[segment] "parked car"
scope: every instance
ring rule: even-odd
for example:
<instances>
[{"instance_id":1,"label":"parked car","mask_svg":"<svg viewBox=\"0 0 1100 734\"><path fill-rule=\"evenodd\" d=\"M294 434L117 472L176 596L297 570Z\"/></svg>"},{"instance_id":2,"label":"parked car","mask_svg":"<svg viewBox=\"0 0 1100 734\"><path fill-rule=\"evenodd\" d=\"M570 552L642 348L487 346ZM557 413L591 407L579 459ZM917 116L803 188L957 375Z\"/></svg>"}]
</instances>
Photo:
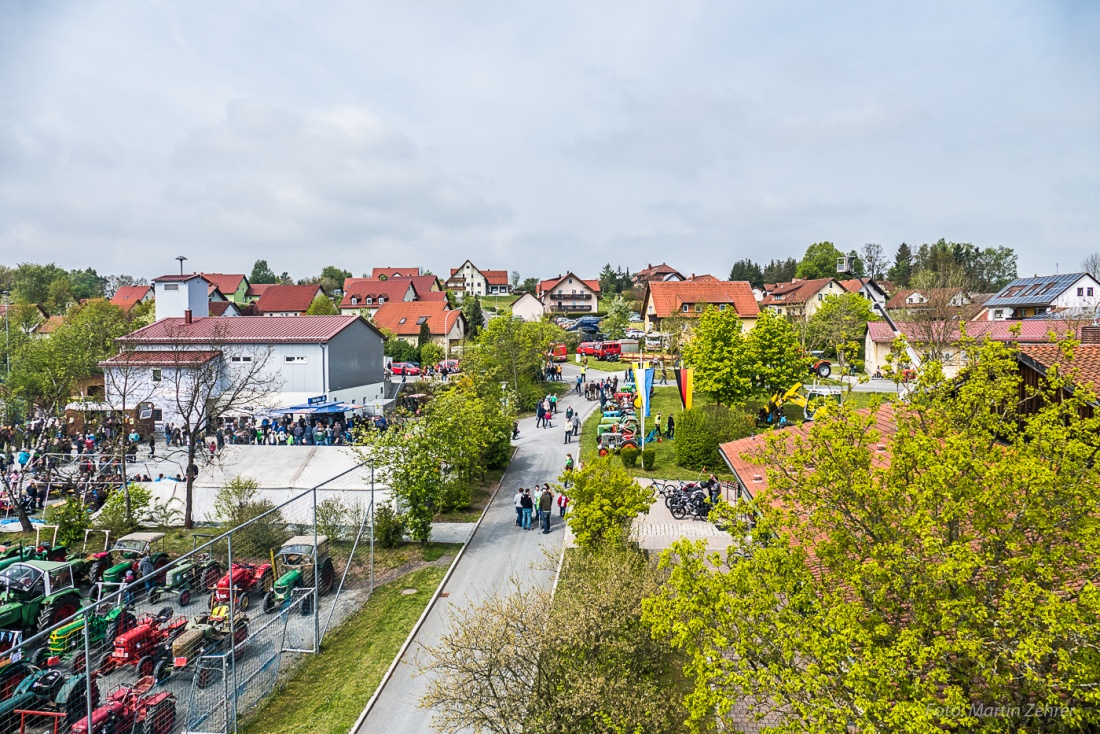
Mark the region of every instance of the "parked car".
<instances>
[{"instance_id":1,"label":"parked car","mask_svg":"<svg viewBox=\"0 0 1100 734\"><path fill-rule=\"evenodd\" d=\"M632 339L639 339L644 338L645 334L644 332L638 329L627 329L625 332L625 337Z\"/></svg>"},{"instance_id":2,"label":"parked car","mask_svg":"<svg viewBox=\"0 0 1100 734\"><path fill-rule=\"evenodd\" d=\"M594 349L594 353L597 359L605 361L617 361L621 358L622 352L622 344L617 341L599 342Z\"/></svg>"},{"instance_id":3,"label":"parked car","mask_svg":"<svg viewBox=\"0 0 1100 734\"><path fill-rule=\"evenodd\" d=\"M566 362L568 358L568 351L566 345L563 343L552 344L549 351L551 357L554 362Z\"/></svg>"},{"instance_id":4,"label":"parked car","mask_svg":"<svg viewBox=\"0 0 1100 734\"><path fill-rule=\"evenodd\" d=\"M640 313L636 312L631 312L628 317L630 322L638 322L642 321L642 317Z\"/></svg>"},{"instance_id":5,"label":"parked car","mask_svg":"<svg viewBox=\"0 0 1100 734\"><path fill-rule=\"evenodd\" d=\"M421 373L420 367L417 364L409 362L394 362L391 366L392 375L420 375Z\"/></svg>"},{"instance_id":6,"label":"parked car","mask_svg":"<svg viewBox=\"0 0 1100 734\"><path fill-rule=\"evenodd\" d=\"M589 341L579 343L576 353L583 356L595 356L596 352L596 348L599 344L599 342Z\"/></svg>"}]
</instances>

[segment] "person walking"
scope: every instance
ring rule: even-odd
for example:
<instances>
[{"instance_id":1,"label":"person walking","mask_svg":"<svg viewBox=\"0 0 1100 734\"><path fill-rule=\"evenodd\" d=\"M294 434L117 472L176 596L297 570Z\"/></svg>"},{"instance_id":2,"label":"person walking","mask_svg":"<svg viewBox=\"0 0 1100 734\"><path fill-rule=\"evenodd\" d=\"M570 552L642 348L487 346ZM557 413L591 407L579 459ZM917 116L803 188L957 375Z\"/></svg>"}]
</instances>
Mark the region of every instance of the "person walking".
<instances>
[{"instance_id":1,"label":"person walking","mask_svg":"<svg viewBox=\"0 0 1100 734\"><path fill-rule=\"evenodd\" d=\"M567 418L564 423L564 444L570 444L571 442L572 432L573 428L571 420Z\"/></svg>"},{"instance_id":2,"label":"person walking","mask_svg":"<svg viewBox=\"0 0 1100 734\"><path fill-rule=\"evenodd\" d=\"M531 515L534 505L530 490L525 489L521 498L522 526L523 530L529 530L531 526Z\"/></svg>"},{"instance_id":3,"label":"person walking","mask_svg":"<svg viewBox=\"0 0 1100 734\"><path fill-rule=\"evenodd\" d=\"M558 495L557 503L559 508L559 517L564 518L566 515L568 506L570 499L564 492Z\"/></svg>"},{"instance_id":4,"label":"person walking","mask_svg":"<svg viewBox=\"0 0 1100 734\"><path fill-rule=\"evenodd\" d=\"M514 498L514 505L516 513L516 527L522 527L522 517L523 515L522 510L523 488L518 488Z\"/></svg>"},{"instance_id":5,"label":"person walking","mask_svg":"<svg viewBox=\"0 0 1100 734\"><path fill-rule=\"evenodd\" d=\"M146 552L142 557L139 563L138 570L139 575L144 581L144 586L147 596L156 585L153 575L156 571L155 565L151 559L150 555Z\"/></svg>"},{"instance_id":6,"label":"person walking","mask_svg":"<svg viewBox=\"0 0 1100 734\"><path fill-rule=\"evenodd\" d=\"M670 414L667 419L666 438L670 440L674 439L674 425L675 427L674 419L672 414Z\"/></svg>"},{"instance_id":7,"label":"person walking","mask_svg":"<svg viewBox=\"0 0 1100 734\"><path fill-rule=\"evenodd\" d=\"M545 420L545 411L544 404L541 400L537 405L536 414L536 429L542 426Z\"/></svg>"},{"instance_id":8,"label":"person walking","mask_svg":"<svg viewBox=\"0 0 1100 734\"><path fill-rule=\"evenodd\" d=\"M547 535L550 531L551 513L553 505L553 496L548 484L545 485L539 501L539 509L543 528L542 533Z\"/></svg>"},{"instance_id":9,"label":"person walking","mask_svg":"<svg viewBox=\"0 0 1100 734\"><path fill-rule=\"evenodd\" d=\"M543 401L543 404L544 419L543 428L552 428L552 417L553 415L549 398L549 397Z\"/></svg>"},{"instance_id":10,"label":"person walking","mask_svg":"<svg viewBox=\"0 0 1100 734\"><path fill-rule=\"evenodd\" d=\"M574 413L572 417L573 437L579 436L581 429L581 425L578 413Z\"/></svg>"}]
</instances>

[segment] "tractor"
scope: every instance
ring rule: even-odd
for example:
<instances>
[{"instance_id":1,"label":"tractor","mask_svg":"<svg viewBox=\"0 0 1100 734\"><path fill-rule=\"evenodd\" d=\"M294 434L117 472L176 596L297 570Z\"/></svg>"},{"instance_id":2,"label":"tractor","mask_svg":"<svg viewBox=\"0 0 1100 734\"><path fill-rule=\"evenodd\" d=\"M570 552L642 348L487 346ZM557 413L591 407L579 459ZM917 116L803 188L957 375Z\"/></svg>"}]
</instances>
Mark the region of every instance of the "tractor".
<instances>
[{"instance_id":1,"label":"tractor","mask_svg":"<svg viewBox=\"0 0 1100 734\"><path fill-rule=\"evenodd\" d=\"M176 596L180 607L184 607L191 603L193 592L205 593L213 588L221 575L221 564L204 553L184 559L178 562L166 572L165 585L150 590L150 603L155 604L163 597L172 595Z\"/></svg>"},{"instance_id":2,"label":"tractor","mask_svg":"<svg viewBox=\"0 0 1100 734\"><path fill-rule=\"evenodd\" d=\"M91 554L85 559L89 567L89 574L93 582L120 583L125 577L127 571L133 571L135 578L140 578L138 571L139 562L143 555L149 554L155 567L159 571L170 562L169 554L164 550L165 533L155 532L134 532L119 538L112 547L101 552ZM159 584L163 580L163 574L157 578Z\"/></svg>"},{"instance_id":3,"label":"tractor","mask_svg":"<svg viewBox=\"0 0 1100 734\"><path fill-rule=\"evenodd\" d=\"M17 562L0 572L0 629L45 630L76 614L82 606L82 598L74 584L73 566L68 563L41 561Z\"/></svg>"},{"instance_id":4,"label":"tractor","mask_svg":"<svg viewBox=\"0 0 1100 734\"><path fill-rule=\"evenodd\" d=\"M249 634L248 617L238 611L232 625L229 624L229 610L227 606L218 606L209 613L193 617L172 643L170 656L161 658L154 667L153 677L159 683L168 679L174 674L191 669L196 673L196 684L198 688L206 688L214 680L216 669L202 667L196 664L203 656L220 654L230 649L230 645L238 650L247 639Z\"/></svg>"},{"instance_id":5,"label":"tractor","mask_svg":"<svg viewBox=\"0 0 1100 734\"><path fill-rule=\"evenodd\" d=\"M100 661L99 670L100 675L107 675L117 669L127 665L136 666L138 677L151 676L159 659L167 656L170 651L170 643L183 629L187 622L182 616L172 620L173 613L171 607L165 607L155 616L147 616L138 621L136 626L116 637L111 650L104 653Z\"/></svg>"},{"instance_id":6,"label":"tractor","mask_svg":"<svg viewBox=\"0 0 1100 734\"><path fill-rule=\"evenodd\" d=\"M324 596L332 590L335 582L335 569L328 551L326 535L316 536L316 563L314 559L314 536L294 536L284 543L273 560L273 566L280 569L283 573L263 599L263 611L268 614L292 602L295 589L304 590L305 596L300 607L301 614L307 615L312 612L312 593L314 589L314 569L319 566L320 572L316 582L319 595Z\"/></svg>"},{"instance_id":7,"label":"tractor","mask_svg":"<svg viewBox=\"0 0 1100 734\"><path fill-rule=\"evenodd\" d=\"M783 407L789 403L803 408L804 420L811 421L820 410L827 410L829 403L842 404L843 396L841 389L836 387L814 385L805 388L805 395L802 383L797 383L784 393L776 393L770 399L766 407L762 407L758 413L756 422L759 427L775 426L782 427L786 425L786 419L783 413Z\"/></svg>"},{"instance_id":8,"label":"tractor","mask_svg":"<svg viewBox=\"0 0 1100 734\"><path fill-rule=\"evenodd\" d=\"M94 674L89 684L85 673L66 676L59 670L36 668L25 663L13 663L4 669L12 668L9 680L18 681L14 687L5 691L6 695L0 701L0 726L2 731L27 730L28 718L30 724L47 719L58 719L68 727L87 714L87 693L90 686L93 704L99 702L99 688ZM14 666L23 666L19 670Z\"/></svg>"},{"instance_id":9,"label":"tractor","mask_svg":"<svg viewBox=\"0 0 1100 734\"><path fill-rule=\"evenodd\" d=\"M83 672L86 666L86 662L83 644L83 636L87 613L51 631L47 644L32 653L32 660L41 667L51 664L56 664L55 660L71 659L73 673ZM136 625L136 618L123 602L111 608L102 605L95 610L88 619L89 641L91 645L97 647L106 642L113 641L117 636L130 630Z\"/></svg>"},{"instance_id":10,"label":"tractor","mask_svg":"<svg viewBox=\"0 0 1100 734\"><path fill-rule=\"evenodd\" d=\"M607 431L600 434L598 440L598 454L601 456L606 456L627 447L638 448L638 441L636 433L628 431L621 432L615 431Z\"/></svg>"},{"instance_id":11,"label":"tractor","mask_svg":"<svg viewBox=\"0 0 1100 734\"><path fill-rule=\"evenodd\" d=\"M210 609L223 605L229 605L231 588L236 608L242 611L247 610L252 594L265 594L273 588L273 569L270 563L255 564L234 562L229 571L220 578L210 597Z\"/></svg>"},{"instance_id":12,"label":"tractor","mask_svg":"<svg viewBox=\"0 0 1100 734\"><path fill-rule=\"evenodd\" d=\"M163 690L154 691L155 681L152 676L143 676L131 687L123 686L108 695L106 703L92 712L92 734L112 734L125 732L129 734L171 734L176 722L176 699L174 694ZM87 717L74 722L70 734L89 734Z\"/></svg>"}]
</instances>

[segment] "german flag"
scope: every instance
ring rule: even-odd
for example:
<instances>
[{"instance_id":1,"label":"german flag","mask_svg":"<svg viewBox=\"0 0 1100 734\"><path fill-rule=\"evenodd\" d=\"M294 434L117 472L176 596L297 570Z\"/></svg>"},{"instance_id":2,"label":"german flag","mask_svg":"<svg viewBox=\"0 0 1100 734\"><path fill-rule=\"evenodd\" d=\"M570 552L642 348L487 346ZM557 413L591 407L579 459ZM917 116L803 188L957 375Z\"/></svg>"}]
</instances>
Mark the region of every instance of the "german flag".
<instances>
[{"instance_id":1,"label":"german flag","mask_svg":"<svg viewBox=\"0 0 1100 734\"><path fill-rule=\"evenodd\" d=\"M693 369L688 368L675 370L675 378L681 401L684 410L689 410L692 406L693 378Z\"/></svg>"}]
</instances>

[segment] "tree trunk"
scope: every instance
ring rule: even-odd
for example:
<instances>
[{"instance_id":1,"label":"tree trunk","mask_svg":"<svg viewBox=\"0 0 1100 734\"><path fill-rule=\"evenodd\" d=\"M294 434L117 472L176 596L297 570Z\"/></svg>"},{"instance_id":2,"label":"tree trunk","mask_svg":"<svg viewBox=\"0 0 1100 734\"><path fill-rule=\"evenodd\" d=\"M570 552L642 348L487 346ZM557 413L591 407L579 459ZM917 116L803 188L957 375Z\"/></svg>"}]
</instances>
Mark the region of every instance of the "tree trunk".
<instances>
[{"instance_id":1,"label":"tree trunk","mask_svg":"<svg viewBox=\"0 0 1100 734\"><path fill-rule=\"evenodd\" d=\"M189 530L193 528L193 486L195 477L191 467L195 465L196 446L195 445L195 430L188 433L188 450L187 454L188 458L187 466L185 470L185 495L184 528Z\"/></svg>"}]
</instances>

